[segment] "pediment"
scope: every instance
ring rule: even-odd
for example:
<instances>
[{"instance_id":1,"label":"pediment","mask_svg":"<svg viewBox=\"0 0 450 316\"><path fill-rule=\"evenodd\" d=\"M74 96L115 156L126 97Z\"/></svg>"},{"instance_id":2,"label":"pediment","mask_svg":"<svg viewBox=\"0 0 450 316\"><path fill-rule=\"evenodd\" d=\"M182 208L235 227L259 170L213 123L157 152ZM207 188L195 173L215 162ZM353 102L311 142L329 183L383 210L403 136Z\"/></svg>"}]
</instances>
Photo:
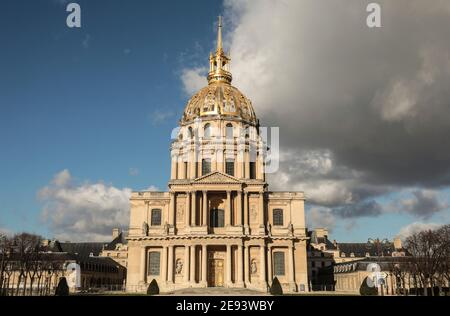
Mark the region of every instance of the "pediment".
<instances>
[{"instance_id":1,"label":"pediment","mask_svg":"<svg viewBox=\"0 0 450 316\"><path fill-rule=\"evenodd\" d=\"M236 178L227 174L225 174L217 171L212 173L211 173L194 180L194 184L198 184L197 183L201 184L205 183L212 184L216 183L219 184L240 184L241 182Z\"/></svg>"}]
</instances>

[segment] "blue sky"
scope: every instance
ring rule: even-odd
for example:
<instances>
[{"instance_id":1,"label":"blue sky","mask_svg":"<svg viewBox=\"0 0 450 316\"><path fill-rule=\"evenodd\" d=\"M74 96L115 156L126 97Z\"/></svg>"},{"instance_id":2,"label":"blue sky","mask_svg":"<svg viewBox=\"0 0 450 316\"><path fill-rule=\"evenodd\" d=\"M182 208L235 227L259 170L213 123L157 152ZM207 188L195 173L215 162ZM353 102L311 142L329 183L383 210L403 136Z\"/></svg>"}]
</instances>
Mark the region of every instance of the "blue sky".
<instances>
[{"instance_id":1,"label":"blue sky","mask_svg":"<svg viewBox=\"0 0 450 316\"><path fill-rule=\"evenodd\" d=\"M118 187L128 187L138 190L154 185L165 190L169 172L169 153L170 133L177 121L188 97L183 91L178 72L201 51L204 58L213 45L214 31L213 22L221 11L221 1L135 1L124 7L122 1L79 1L82 11L82 29L69 29L65 23L67 14L61 1L34 1L3 1L0 16L0 37L3 44L0 53L0 175L0 226L15 230L28 230L47 234L46 226L39 224L40 205L36 198L37 192L50 181L54 174L66 168L79 180L103 181ZM139 175L130 175L130 168L139 169ZM156 122L156 118L163 116L164 120Z\"/></svg>"},{"instance_id":2,"label":"blue sky","mask_svg":"<svg viewBox=\"0 0 450 316\"><path fill-rule=\"evenodd\" d=\"M332 238L342 241L365 241L368 237L392 238L403 228L411 224L449 223L448 180L439 180L439 174L448 174L444 139L434 143L428 139L433 133L446 134L447 121L428 127L425 116L420 116L420 131L415 130L414 113L421 113L421 107L390 111L384 107L397 97L390 81L396 77L408 95L415 95L408 84L417 89L417 105L427 99L427 114L449 102L445 89L432 90L422 86L413 68L427 51L420 39L429 38L427 48L439 48L432 57L440 63L445 40L439 40L440 16L433 12L409 21L433 21L410 26L411 30L426 25L435 36L431 38L423 29L416 30L418 35L403 45L407 28L395 26L393 18L403 22L402 5L390 4L382 33L371 33L353 26L365 18L365 7L361 7L361 15L356 17L344 6L327 11L328 1L315 1L313 6L297 7L299 2L290 0L283 3L227 0L228 5L213 0L131 1L77 1L82 9L82 27L70 29L66 25L66 0L2 1L0 15L0 228L11 232L30 231L50 237L73 238L66 233L74 213L89 211L81 201L65 206L64 202L93 193L102 195L93 207L103 216L111 210L112 222L94 224L102 227L102 235L114 224L123 222L123 212L100 206L102 197L123 202L128 189L144 190L150 187L165 190L169 174L170 131L176 126L192 88L204 84L200 75L215 41L215 22L218 15L225 14L226 27L232 19L234 28L226 28L226 45L232 44L233 72L236 85L253 100L255 109L264 124L279 126L285 152L291 153L273 182L276 189L303 190L310 198L307 205L307 218L315 226L328 225L333 228ZM86 223L98 223L94 216L85 219L75 231L86 232L85 239L99 237L90 234ZM429 71L436 81L445 82L450 76L445 72ZM414 156L416 148L405 141L411 139L429 157ZM402 156L401 147L408 158L404 165L391 167ZM419 165L438 166L411 176ZM341 97L351 101L335 114L333 109L339 106ZM395 136L378 135L384 141L378 149L376 135L390 131ZM435 101L427 95L430 91L445 98ZM265 70L265 80L259 80L261 68ZM334 131L332 121L342 120ZM351 199L351 209L341 208ZM326 124L317 112L326 113ZM300 86L290 86L297 80L302 80ZM447 117L444 112L437 111L439 117ZM57 214L64 214L68 219L59 219ZM409 48L407 59L402 47ZM410 170L400 170L409 163ZM379 96L383 96L377 113ZM368 101L364 109L360 100ZM363 66L376 65L375 70Z\"/></svg>"}]
</instances>

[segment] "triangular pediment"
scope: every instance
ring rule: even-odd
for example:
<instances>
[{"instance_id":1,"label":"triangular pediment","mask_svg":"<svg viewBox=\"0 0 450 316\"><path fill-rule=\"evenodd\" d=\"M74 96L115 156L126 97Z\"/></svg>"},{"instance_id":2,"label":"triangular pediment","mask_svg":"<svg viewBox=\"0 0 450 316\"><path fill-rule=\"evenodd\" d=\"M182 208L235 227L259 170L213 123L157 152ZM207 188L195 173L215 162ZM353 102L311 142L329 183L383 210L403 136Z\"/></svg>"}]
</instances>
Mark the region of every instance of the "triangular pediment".
<instances>
[{"instance_id":1,"label":"triangular pediment","mask_svg":"<svg viewBox=\"0 0 450 316\"><path fill-rule=\"evenodd\" d=\"M215 184L213 183L222 184L231 184L229 183L237 184L241 183L238 179L234 177L227 174L222 173L218 171L211 173L201 177L194 180L194 183L202 183Z\"/></svg>"}]
</instances>

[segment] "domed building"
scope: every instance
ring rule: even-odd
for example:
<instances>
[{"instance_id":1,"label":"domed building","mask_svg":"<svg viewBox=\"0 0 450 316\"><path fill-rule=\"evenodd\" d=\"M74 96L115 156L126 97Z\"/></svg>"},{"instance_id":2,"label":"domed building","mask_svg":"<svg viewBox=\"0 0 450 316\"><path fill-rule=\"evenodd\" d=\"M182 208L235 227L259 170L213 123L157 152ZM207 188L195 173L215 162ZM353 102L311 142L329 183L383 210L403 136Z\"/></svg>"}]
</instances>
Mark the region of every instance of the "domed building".
<instances>
[{"instance_id":1,"label":"domed building","mask_svg":"<svg viewBox=\"0 0 450 316\"><path fill-rule=\"evenodd\" d=\"M207 77L208 85L203 88L188 101L171 145L171 175L167 192L132 192L128 246L127 290L131 292L144 292L152 280L156 280L162 292L191 288L221 287L232 288L246 288L267 292L276 276L286 292L308 292L306 234L304 207L304 194L300 192L270 192L265 177L265 161L267 146L261 137L259 123L251 101L235 87L231 85L230 58L222 49L222 24L219 18L217 49L209 58L210 70Z\"/></svg>"}]
</instances>

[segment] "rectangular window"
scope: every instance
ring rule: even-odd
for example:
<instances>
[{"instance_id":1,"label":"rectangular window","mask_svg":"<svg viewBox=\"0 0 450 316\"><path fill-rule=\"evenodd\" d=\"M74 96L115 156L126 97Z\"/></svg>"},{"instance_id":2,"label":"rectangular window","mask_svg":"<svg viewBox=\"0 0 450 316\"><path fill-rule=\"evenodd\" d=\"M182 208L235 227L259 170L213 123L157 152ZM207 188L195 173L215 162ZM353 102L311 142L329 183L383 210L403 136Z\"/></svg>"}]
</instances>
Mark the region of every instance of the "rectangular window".
<instances>
[{"instance_id":1,"label":"rectangular window","mask_svg":"<svg viewBox=\"0 0 450 316\"><path fill-rule=\"evenodd\" d=\"M213 227L224 227L224 210L216 209L212 209L210 213L210 226Z\"/></svg>"},{"instance_id":2,"label":"rectangular window","mask_svg":"<svg viewBox=\"0 0 450 316\"><path fill-rule=\"evenodd\" d=\"M184 162L184 178L187 179L188 177L188 162Z\"/></svg>"},{"instance_id":3,"label":"rectangular window","mask_svg":"<svg viewBox=\"0 0 450 316\"><path fill-rule=\"evenodd\" d=\"M148 269L148 273L149 275L158 276L160 275L160 252L150 252L149 254Z\"/></svg>"},{"instance_id":4,"label":"rectangular window","mask_svg":"<svg viewBox=\"0 0 450 316\"><path fill-rule=\"evenodd\" d=\"M231 160L226 160L226 173L229 175L234 176L234 160L229 159Z\"/></svg>"},{"instance_id":5,"label":"rectangular window","mask_svg":"<svg viewBox=\"0 0 450 316\"><path fill-rule=\"evenodd\" d=\"M250 179L256 179L256 163L254 162L250 162Z\"/></svg>"},{"instance_id":6,"label":"rectangular window","mask_svg":"<svg viewBox=\"0 0 450 316\"><path fill-rule=\"evenodd\" d=\"M161 224L161 209L152 209L151 214L151 226L160 226Z\"/></svg>"},{"instance_id":7,"label":"rectangular window","mask_svg":"<svg viewBox=\"0 0 450 316\"><path fill-rule=\"evenodd\" d=\"M283 226L283 210L281 209L274 209L273 212L273 225L276 226Z\"/></svg>"},{"instance_id":8,"label":"rectangular window","mask_svg":"<svg viewBox=\"0 0 450 316\"><path fill-rule=\"evenodd\" d=\"M203 159L202 162L202 175L206 175L210 173L211 173L211 160L209 159Z\"/></svg>"},{"instance_id":9,"label":"rectangular window","mask_svg":"<svg viewBox=\"0 0 450 316\"><path fill-rule=\"evenodd\" d=\"M274 252L274 275L279 276L284 276L285 274L285 259L284 252Z\"/></svg>"}]
</instances>

